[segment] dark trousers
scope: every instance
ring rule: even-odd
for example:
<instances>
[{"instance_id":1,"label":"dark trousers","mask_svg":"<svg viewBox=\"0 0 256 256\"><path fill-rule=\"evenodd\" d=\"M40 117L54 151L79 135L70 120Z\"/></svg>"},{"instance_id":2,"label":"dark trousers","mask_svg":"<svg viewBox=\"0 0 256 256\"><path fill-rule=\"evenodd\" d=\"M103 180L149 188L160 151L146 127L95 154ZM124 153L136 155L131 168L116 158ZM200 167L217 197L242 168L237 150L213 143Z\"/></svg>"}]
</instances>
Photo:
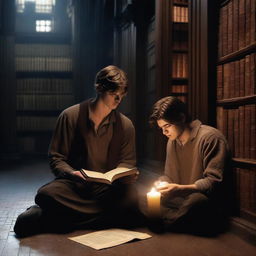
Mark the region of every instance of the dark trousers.
<instances>
[{"instance_id":1,"label":"dark trousers","mask_svg":"<svg viewBox=\"0 0 256 256\"><path fill-rule=\"evenodd\" d=\"M186 197L178 197L171 199L163 198L162 203L162 218L166 229L174 230L176 231L187 232L210 235L215 233L219 231L223 228L224 222L225 217L220 207L218 207L216 203L211 200L205 195L201 193L194 193Z\"/></svg>"},{"instance_id":2,"label":"dark trousers","mask_svg":"<svg viewBox=\"0 0 256 256\"><path fill-rule=\"evenodd\" d=\"M111 185L96 183L86 183L82 181L75 181L67 179L56 179L40 188L35 198L35 202L42 208L45 218L59 225L71 225L72 227L95 226L100 225L100 226L109 224L118 220L116 216L121 217L123 213L125 213L127 209L135 207L136 203L136 189L131 185L118 184L118 183Z\"/></svg>"}]
</instances>

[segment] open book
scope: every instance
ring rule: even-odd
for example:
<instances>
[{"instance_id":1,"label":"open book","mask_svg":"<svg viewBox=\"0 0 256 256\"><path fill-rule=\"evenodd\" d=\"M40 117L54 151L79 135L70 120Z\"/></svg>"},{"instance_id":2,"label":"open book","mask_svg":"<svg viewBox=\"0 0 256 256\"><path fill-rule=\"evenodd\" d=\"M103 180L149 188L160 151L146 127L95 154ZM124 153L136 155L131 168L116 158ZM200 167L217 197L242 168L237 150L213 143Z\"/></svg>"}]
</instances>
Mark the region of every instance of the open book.
<instances>
[{"instance_id":1,"label":"open book","mask_svg":"<svg viewBox=\"0 0 256 256\"><path fill-rule=\"evenodd\" d=\"M122 177L123 177L135 174L137 173L137 169L136 167L132 168L121 167L114 169L105 173L103 173L92 171L86 170L84 169L80 170L81 174L85 177L86 180L96 182L102 183L111 184L116 180Z\"/></svg>"}]
</instances>

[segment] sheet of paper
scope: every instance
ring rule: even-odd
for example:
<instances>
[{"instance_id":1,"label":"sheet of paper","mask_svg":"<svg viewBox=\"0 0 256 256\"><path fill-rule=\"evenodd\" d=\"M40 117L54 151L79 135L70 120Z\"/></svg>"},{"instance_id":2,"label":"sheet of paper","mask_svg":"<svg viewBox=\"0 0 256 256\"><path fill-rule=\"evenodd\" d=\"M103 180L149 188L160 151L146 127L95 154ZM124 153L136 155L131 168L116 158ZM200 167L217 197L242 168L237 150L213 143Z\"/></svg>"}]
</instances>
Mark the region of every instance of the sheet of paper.
<instances>
[{"instance_id":1,"label":"sheet of paper","mask_svg":"<svg viewBox=\"0 0 256 256\"><path fill-rule=\"evenodd\" d=\"M115 246L131 241L135 239L140 239L140 240L149 238L151 237L149 234L127 230L121 229L108 229L106 230L98 231L83 235L74 237L69 237L69 239L82 244L93 248L97 250L98 250Z\"/></svg>"}]
</instances>

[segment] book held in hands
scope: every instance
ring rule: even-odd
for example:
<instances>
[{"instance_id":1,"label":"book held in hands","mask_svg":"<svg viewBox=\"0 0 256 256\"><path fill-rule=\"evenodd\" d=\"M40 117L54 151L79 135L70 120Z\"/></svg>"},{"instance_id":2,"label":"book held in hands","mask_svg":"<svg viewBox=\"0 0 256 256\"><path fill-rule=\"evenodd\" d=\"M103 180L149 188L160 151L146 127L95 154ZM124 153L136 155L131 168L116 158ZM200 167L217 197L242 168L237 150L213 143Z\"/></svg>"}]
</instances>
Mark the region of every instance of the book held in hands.
<instances>
[{"instance_id":1,"label":"book held in hands","mask_svg":"<svg viewBox=\"0 0 256 256\"><path fill-rule=\"evenodd\" d=\"M102 183L111 184L116 180L120 178L138 173L138 171L136 167L130 168L123 167L119 167L105 173L95 172L97 171L91 171L83 169L80 170L81 173L87 181L97 182Z\"/></svg>"}]
</instances>

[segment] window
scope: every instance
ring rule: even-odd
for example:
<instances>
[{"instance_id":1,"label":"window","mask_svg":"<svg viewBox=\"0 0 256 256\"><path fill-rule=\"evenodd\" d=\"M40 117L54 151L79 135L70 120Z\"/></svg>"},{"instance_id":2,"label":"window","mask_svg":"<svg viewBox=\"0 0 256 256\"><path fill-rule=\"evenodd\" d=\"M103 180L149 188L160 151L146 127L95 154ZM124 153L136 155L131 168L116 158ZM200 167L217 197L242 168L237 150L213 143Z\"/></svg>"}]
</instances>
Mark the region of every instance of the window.
<instances>
[{"instance_id":1,"label":"window","mask_svg":"<svg viewBox=\"0 0 256 256\"><path fill-rule=\"evenodd\" d=\"M36 32L51 32L52 30L52 21L50 20L36 20Z\"/></svg>"},{"instance_id":2,"label":"window","mask_svg":"<svg viewBox=\"0 0 256 256\"><path fill-rule=\"evenodd\" d=\"M55 0L36 0L35 8L35 12L38 13L52 13L53 7L55 4Z\"/></svg>"},{"instance_id":3,"label":"window","mask_svg":"<svg viewBox=\"0 0 256 256\"><path fill-rule=\"evenodd\" d=\"M26 3L31 2L29 3L34 3L35 7L35 12L38 13L51 13L53 12L53 8L55 5L56 1L54 0L16 0L16 9L18 13L23 13L26 7L25 6Z\"/></svg>"}]
</instances>

